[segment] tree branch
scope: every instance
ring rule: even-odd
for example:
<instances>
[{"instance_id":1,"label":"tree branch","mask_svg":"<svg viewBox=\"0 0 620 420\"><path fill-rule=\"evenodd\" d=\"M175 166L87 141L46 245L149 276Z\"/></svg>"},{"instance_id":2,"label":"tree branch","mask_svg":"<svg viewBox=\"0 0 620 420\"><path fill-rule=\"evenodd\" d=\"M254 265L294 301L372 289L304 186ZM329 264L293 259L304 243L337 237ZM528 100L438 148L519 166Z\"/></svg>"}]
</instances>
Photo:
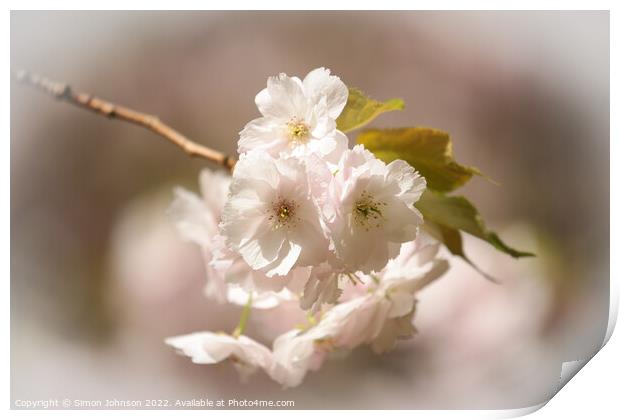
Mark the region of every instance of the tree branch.
<instances>
[{"instance_id":1,"label":"tree branch","mask_svg":"<svg viewBox=\"0 0 620 420\"><path fill-rule=\"evenodd\" d=\"M57 99L94 112L107 117L122 120L145 128L161 136L177 146L190 156L203 158L221 165L232 171L236 162L235 159L222 153L192 141L174 129L160 121L158 117L147 114L103 100L87 93L74 92L68 84L56 82L41 76L25 71L21 71L13 73L15 79L19 82L33 87Z\"/></svg>"}]
</instances>

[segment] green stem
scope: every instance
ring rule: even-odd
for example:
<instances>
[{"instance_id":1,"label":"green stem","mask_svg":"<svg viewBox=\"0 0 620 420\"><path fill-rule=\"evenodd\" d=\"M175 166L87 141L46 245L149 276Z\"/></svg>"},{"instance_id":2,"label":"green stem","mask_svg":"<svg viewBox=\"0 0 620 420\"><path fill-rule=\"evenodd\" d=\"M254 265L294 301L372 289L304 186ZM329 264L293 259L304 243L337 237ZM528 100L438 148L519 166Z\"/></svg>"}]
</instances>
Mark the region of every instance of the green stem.
<instances>
[{"instance_id":1,"label":"green stem","mask_svg":"<svg viewBox=\"0 0 620 420\"><path fill-rule=\"evenodd\" d=\"M244 307L241 313L239 322L232 334L233 337L237 338L242 335L245 330L249 317L252 304L252 300L253 298L252 293L250 293L247 302Z\"/></svg>"},{"instance_id":2,"label":"green stem","mask_svg":"<svg viewBox=\"0 0 620 420\"><path fill-rule=\"evenodd\" d=\"M376 275L372 274L370 274L370 276L373 281L376 285L379 285L380 284L380 280L379 279Z\"/></svg>"}]
</instances>

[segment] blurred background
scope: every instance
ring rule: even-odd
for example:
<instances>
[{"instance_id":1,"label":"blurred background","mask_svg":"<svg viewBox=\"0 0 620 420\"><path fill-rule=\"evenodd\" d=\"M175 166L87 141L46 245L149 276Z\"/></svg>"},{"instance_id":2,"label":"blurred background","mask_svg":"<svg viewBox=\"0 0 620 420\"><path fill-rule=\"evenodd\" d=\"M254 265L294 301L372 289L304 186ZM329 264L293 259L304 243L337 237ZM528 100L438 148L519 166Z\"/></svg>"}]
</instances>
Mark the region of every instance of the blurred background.
<instances>
[{"instance_id":1,"label":"blurred background","mask_svg":"<svg viewBox=\"0 0 620 420\"><path fill-rule=\"evenodd\" d=\"M199 367L163 344L164 337L200 330L232 330L240 310L218 305L203 298L204 270L199 249L178 239L167 214L174 184L197 190L198 173L207 163L189 158L178 149L144 129L88 113L13 82L11 90L11 399L180 399L202 398L295 400L295 408L519 408L543 402L555 394L562 362L587 358L599 349L607 327L609 303L609 14L605 12L522 12L11 12L11 65L71 83L74 88L156 115L191 138L233 155L240 129L259 114L253 102L269 76L281 72L302 76L315 67L327 66L348 85L359 87L375 98L403 97L407 109L380 117L373 126L431 126L451 132L457 161L479 167L502 186L475 179L460 191L475 202L488 224L513 246L535 252L539 257L517 261L502 255L475 238L465 238L471 259L503 282L493 285L457 259L451 272L421 293L415 323L419 334L382 357L360 348L342 360L328 361L320 372L310 373L300 387L284 391L262 373L243 386L230 364ZM249 333L269 345L278 328L273 313L253 313Z\"/></svg>"}]
</instances>

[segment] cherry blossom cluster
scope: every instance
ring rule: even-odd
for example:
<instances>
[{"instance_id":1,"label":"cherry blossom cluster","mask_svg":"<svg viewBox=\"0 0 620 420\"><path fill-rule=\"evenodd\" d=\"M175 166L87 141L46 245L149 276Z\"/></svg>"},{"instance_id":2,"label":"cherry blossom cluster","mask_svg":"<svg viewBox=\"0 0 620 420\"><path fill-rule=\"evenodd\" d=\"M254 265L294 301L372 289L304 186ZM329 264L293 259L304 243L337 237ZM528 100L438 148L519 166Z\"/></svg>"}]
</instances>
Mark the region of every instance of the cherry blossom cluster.
<instances>
[{"instance_id":1,"label":"cherry blossom cluster","mask_svg":"<svg viewBox=\"0 0 620 420\"><path fill-rule=\"evenodd\" d=\"M165 341L197 363L210 364L230 360L244 377L261 369L286 388L299 385L308 371L318 369L333 350L348 350L366 344L379 353L392 349L398 339L411 337L415 330L412 324L417 292L448 269L447 261L438 257L439 243L419 231L423 218L414 205L426 188L426 181L407 163L399 159L386 164L360 145L349 149L347 136L337 129L336 120L347 103L348 87L323 67L310 72L303 80L282 74L268 79L266 88L257 94L255 101L262 116L248 123L240 133L238 144L239 158L232 175L204 170L200 175L201 197L178 187L171 212L181 236L200 245L206 265L207 281L205 292L208 298L249 308L277 310L282 303L296 302L296 310L306 312L308 321L305 325L293 325L274 340L271 349L244 335L245 318L233 334L202 332L170 338Z\"/></svg>"}]
</instances>

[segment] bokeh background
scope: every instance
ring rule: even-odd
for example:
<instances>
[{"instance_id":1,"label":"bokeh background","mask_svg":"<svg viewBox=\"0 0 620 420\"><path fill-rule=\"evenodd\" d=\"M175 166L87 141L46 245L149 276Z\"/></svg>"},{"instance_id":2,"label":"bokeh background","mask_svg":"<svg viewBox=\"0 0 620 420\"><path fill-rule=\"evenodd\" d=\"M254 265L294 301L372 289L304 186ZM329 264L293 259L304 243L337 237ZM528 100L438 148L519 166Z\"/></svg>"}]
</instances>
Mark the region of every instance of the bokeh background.
<instances>
[{"instance_id":1,"label":"bokeh background","mask_svg":"<svg viewBox=\"0 0 620 420\"><path fill-rule=\"evenodd\" d=\"M475 179L460 191L475 201L489 226L501 233L508 243L538 253L537 258L514 261L474 238L465 238L471 258L503 283L496 286L456 259L450 273L421 293L415 322L420 334L381 358L362 348L341 360L329 361L320 372L310 373L301 387L284 391L262 373L243 386L231 365L197 366L162 344L165 337L200 330L232 330L240 310L221 306L203 299L204 270L198 249L179 240L166 213L174 184L197 190L197 173L208 164L191 158L144 129L104 118L53 100L12 81L11 90L11 399L164 399L218 398L294 400L297 408L518 408L540 403L555 394L562 362L587 358L599 349L607 327L609 303L609 14L605 12L11 12L11 67L28 69L70 83L73 87L157 115L192 139L233 154L239 130L258 114L252 99L271 75L281 72L302 76L315 67L326 66L346 82L380 99L403 97L407 109L380 117L373 125L384 127L423 125L450 131L458 161L479 167L502 186ZM253 314L249 333L269 344L278 320L269 312Z\"/></svg>"}]
</instances>

